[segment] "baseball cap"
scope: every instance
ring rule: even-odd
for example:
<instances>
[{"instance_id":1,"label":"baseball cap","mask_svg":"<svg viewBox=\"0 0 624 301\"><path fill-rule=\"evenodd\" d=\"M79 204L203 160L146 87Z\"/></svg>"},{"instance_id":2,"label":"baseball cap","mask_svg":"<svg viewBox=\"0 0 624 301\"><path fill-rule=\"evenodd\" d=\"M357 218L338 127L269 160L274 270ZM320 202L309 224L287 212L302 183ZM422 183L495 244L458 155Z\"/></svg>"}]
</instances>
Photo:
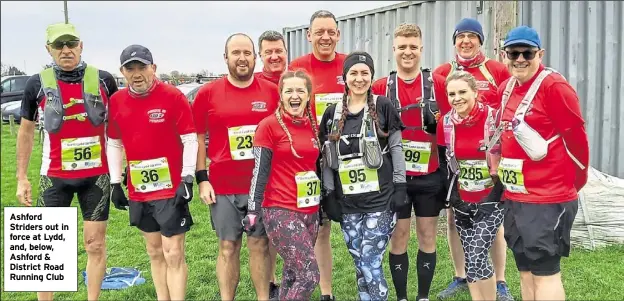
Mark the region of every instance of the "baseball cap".
<instances>
[{"instance_id":1,"label":"baseball cap","mask_svg":"<svg viewBox=\"0 0 624 301\"><path fill-rule=\"evenodd\" d=\"M46 39L47 43L51 43L55 41L59 38L63 36L71 36L77 38L75 39L80 39L79 33L77 31L74 25L70 24L62 23L55 23L57 24L52 24L47 27L46 34Z\"/></svg>"},{"instance_id":2,"label":"baseball cap","mask_svg":"<svg viewBox=\"0 0 624 301\"><path fill-rule=\"evenodd\" d=\"M504 42L503 48L514 45L526 45L536 47L541 49L541 41L538 34L536 30L530 27L526 26L519 26L509 31Z\"/></svg>"},{"instance_id":3,"label":"baseball cap","mask_svg":"<svg viewBox=\"0 0 624 301\"><path fill-rule=\"evenodd\" d=\"M120 56L120 60L122 67L128 63L133 61L137 61L147 65L153 64L153 59L152 54L149 49L143 46L134 44L136 45L131 45L125 48L122 52Z\"/></svg>"}]
</instances>

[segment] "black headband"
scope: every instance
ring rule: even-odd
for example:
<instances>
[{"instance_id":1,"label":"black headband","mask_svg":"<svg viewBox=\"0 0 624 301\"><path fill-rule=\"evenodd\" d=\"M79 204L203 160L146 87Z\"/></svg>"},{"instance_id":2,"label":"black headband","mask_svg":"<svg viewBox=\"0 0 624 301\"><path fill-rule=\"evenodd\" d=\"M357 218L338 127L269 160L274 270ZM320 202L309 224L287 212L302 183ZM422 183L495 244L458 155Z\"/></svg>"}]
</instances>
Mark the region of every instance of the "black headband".
<instances>
[{"instance_id":1,"label":"black headband","mask_svg":"<svg viewBox=\"0 0 624 301\"><path fill-rule=\"evenodd\" d=\"M374 76L374 62L372 58L368 53L364 52L359 52L355 53L350 53L345 59L343 66L343 79L346 83L346 75L350 68L354 65L360 63L364 63L370 68L371 72L371 78L375 77Z\"/></svg>"}]
</instances>

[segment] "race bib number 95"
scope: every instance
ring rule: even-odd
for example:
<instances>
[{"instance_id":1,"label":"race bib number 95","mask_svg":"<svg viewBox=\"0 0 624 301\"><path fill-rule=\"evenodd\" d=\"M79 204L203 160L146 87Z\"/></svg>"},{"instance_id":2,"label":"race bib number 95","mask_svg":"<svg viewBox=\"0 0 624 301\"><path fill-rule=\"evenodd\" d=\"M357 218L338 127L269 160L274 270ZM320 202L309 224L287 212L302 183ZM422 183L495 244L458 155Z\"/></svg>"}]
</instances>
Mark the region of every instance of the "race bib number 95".
<instances>
[{"instance_id":1,"label":"race bib number 95","mask_svg":"<svg viewBox=\"0 0 624 301\"><path fill-rule=\"evenodd\" d=\"M95 136L93 137L74 138L62 139L61 142L61 149L62 153L61 157L62 161L62 170L80 170L100 167L102 166L101 157L101 153L100 136Z\"/></svg>"},{"instance_id":2,"label":"race bib number 95","mask_svg":"<svg viewBox=\"0 0 624 301\"><path fill-rule=\"evenodd\" d=\"M233 160L244 160L253 159L252 146L253 148L253 141L257 125L246 125L248 126L243 126L228 128L228 136L231 155Z\"/></svg>"},{"instance_id":3,"label":"race bib number 95","mask_svg":"<svg viewBox=\"0 0 624 301\"><path fill-rule=\"evenodd\" d=\"M131 182L136 192L144 193L166 189L169 189L173 187L171 180L170 172L167 159L165 157L156 159L137 161L130 161L129 164Z\"/></svg>"},{"instance_id":4,"label":"race bib number 95","mask_svg":"<svg viewBox=\"0 0 624 301\"><path fill-rule=\"evenodd\" d=\"M352 194L359 194L380 190L377 171L366 167L361 159L353 159L351 160L341 162L339 169L339 175L342 187L343 194L347 195Z\"/></svg>"}]
</instances>

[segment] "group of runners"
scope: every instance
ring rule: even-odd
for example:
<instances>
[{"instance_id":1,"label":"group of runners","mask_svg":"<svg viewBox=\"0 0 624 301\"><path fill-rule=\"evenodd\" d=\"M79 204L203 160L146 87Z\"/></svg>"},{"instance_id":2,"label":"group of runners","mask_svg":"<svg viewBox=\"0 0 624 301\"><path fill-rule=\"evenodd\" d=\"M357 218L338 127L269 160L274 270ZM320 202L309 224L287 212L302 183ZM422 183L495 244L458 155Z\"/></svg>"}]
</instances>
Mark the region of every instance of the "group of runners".
<instances>
[{"instance_id":1,"label":"group of runners","mask_svg":"<svg viewBox=\"0 0 624 301\"><path fill-rule=\"evenodd\" d=\"M455 272L452 282L436 297L445 299L467 289L474 300L513 300L505 281L506 247L511 249L520 273L522 300L565 300L560 273L560 259L569 255L571 226L577 211L577 194L587 180L588 142L577 94L561 75L542 64L544 50L536 30L522 25L509 31L504 44L505 64L486 58L482 51L484 33L477 19L462 19L452 35L457 56L433 70L422 67L423 34L416 24L402 24L395 29L392 47L397 70L376 80L374 57L365 52L339 53L335 50L341 36L334 14L324 10L312 14L307 35L313 51L287 64L287 50L282 34L268 30L259 37L257 53L253 40L245 33L232 34L225 43L224 56L229 75L201 86L192 106L178 89L157 79L155 62L149 49L140 45L129 45L120 55L120 69L129 86L119 91L111 74L83 62L80 36L71 23L48 26L46 46L55 64L29 79L24 93L17 147L17 197L23 205L32 206L32 190L27 175L37 119L45 127L37 206L69 206L76 194L84 220L84 241L87 254L88 300L98 299L106 265L105 235L110 205L128 211L130 224L143 232L158 300L184 300L187 280L184 237L194 224L188 203L193 199L194 183L198 184L199 198L209 206L212 226L219 240L216 272L221 300L234 300L240 276L240 255L243 233L247 236L250 274L258 300L309 300L318 285L322 300L336 300L332 292L332 252L330 240L332 222L338 222L355 266L358 300L392 300L383 270L386 251L397 300L407 300L410 256L416 256L417 300L428 300L435 270L437 222L441 211L447 209L449 246ZM408 254L412 211L415 216L419 251ZM277 253L284 260L280 284L276 272ZM257 55L263 60L263 71L254 73ZM52 292L39 293L39 300L52 300ZM491 247L493 264L488 262Z\"/></svg>"}]
</instances>

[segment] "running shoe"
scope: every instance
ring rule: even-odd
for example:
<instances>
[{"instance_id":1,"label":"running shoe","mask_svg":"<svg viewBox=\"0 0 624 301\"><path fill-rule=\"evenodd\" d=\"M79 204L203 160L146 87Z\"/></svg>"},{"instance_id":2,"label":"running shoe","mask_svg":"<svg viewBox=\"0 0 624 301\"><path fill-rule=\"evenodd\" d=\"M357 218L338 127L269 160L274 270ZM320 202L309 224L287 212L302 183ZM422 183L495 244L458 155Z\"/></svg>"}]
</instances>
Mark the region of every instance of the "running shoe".
<instances>
[{"instance_id":1,"label":"running shoe","mask_svg":"<svg viewBox=\"0 0 624 301\"><path fill-rule=\"evenodd\" d=\"M497 281L497 297L498 301L514 301L514 299L510 292L506 282L502 281Z\"/></svg>"},{"instance_id":2,"label":"running shoe","mask_svg":"<svg viewBox=\"0 0 624 301\"><path fill-rule=\"evenodd\" d=\"M451 282L447 288L440 292L437 296L439 300L447 299L453 296L459 292L468 290L468 287L467 282L465 278L454 277L452 282Z\"/></svg>"}]
</instances>

